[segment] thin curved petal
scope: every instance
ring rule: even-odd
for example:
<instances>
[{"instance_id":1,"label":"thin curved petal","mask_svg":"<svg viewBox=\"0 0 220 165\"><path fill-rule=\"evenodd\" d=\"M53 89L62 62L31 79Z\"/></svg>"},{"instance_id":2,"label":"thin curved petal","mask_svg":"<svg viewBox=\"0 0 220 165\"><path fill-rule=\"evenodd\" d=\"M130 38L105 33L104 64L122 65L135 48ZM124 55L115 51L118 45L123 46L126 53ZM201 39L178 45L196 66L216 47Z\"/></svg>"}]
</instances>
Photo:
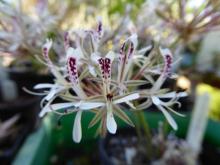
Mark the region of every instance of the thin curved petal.
<instances>
[{"instance_id":1,"label":"thin curved petal","mask_svg":"<svg viewBox=\"0 0 220 165\"><path fill-rule=\"evenodd\" d=\"M52 87L48 94L45 98L47 101L51 100L55 95L63 90L63 88L56 88L54 85L53 89Z\"/></svg>"},{"instance_id":2,"label":"thin curved petal","mask_svg":"<svg viewBox=\"0 0 220 165\"><path fill-rule=\"evenodd\" d=\"M49 104L48 104L45 106L44 107L39 114L40 119L41 118L44 117L47 112L51 111L50 106L49 108Z\"/></svg>"},{"instance_id":3,"label":"thin curved petal","mask_svg":"<svg viewBox=\"0 0 220 165\"><path fill-rule=\"evenodd\" d=\"M152 102L156 105L160 105L161 103L161 102L157 97L153 96L150 98L152 98Z\"/></svg>"},{"instance_id":4,"label":"thin curved petal","mask_svg":"<svg viewBox=\"0 0 220 165\"><path fill-rule=\"evenodd\" d=\"M163 106L157 105L158 109L161 110L161 111L164 115L166 118L168 122L175 131L176 129L177 131L178 127L175 121L171 115L164 109L166 108L161 107Z\"/></svg>"},{"instance_id":5,"label":"thin curved petal","mask_svg":"<svg viewBox=\"0 0 220 165\"><path fill-rule=\"evenodd\" d=\"M124 97L117 99L112 102L115 104L119 104L125 102L126 102L137 99L141 96L137 93L133 93L133 94L128 95Z\"/></svg>"},{"instance_id":6,"label":"thin curved petal","mask_svg":"<svg viewBox=\"0 0 220 165\"><path fill-rule=\"evenodd\" d=\"M54 84L46 83L40 83L42 84L38 84L34 86L34 89L38 89L51 88L55 85Z\"/></svg>"},{"instance_id":7,"label":"thin curved petal","mask_svg":"<svg viewBox=\"0 0 220 165\"><path fill-rule=\"evenodd\" d=\"M75 106L73 107L78 107L78 103L74 103L70 102L71 103L59 103L50 105L51 109L54 110L58 110L72 107Z\"/></svg>"},{"instance_id":8,"label":"thin curved petal","mask_svg":"<svg viewBox=\"0 0 220 165\"><path fill-rule=\"evenodd\" d=\"M100 107L105 106L105 103L101 102L82 102L79 106L80 109L83 110L89 110Z\"/></svg>"},{"instance_id":9,"label":"thin curved petal","mask_svg":"<svg viewBox=\"0 0 220 165\"><path fill-rule=\"evenodd\" d=\"M82 111L78 111L75 118L74 123L72 135L73 136L73 140L77 143L79 143L81 141L82 135L81 120Z\"/></svg>"},{"instance_id":10,"label":"thin curved petal","mask_svg":"<svg viewBox=\"0 0 220 165\"><path fill-rule=\"evenodd\" d=\"M169 93L157 95L159 98L167 98L180 97L186 97L187 95L187 93L185 92L175 93L177 92L169 92Z\"/></svg>"}]
</instances>

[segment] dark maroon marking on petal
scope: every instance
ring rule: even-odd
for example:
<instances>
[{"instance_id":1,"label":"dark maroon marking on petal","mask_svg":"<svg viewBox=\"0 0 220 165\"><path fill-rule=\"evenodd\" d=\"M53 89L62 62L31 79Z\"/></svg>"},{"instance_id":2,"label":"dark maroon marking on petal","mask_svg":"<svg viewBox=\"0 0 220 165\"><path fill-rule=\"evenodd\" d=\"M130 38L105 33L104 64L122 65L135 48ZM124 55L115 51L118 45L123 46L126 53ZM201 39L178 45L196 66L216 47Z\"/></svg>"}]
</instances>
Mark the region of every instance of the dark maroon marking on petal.
<instances>
[{"instance_id":1,"label":"dark maroon marking on petal","mask_svg":"<svg viewBox=\"0 0 220 165\"><path fill-rule=\"evenodd\" d=\"M98 32L100 38L101 36L102 30L103 30L102 26L102 22L100 20L98 23L97 33Z\"/></svg>"},{"instance_id":2,"label":"dark maroon marking on petal","mask_svg":"<svg viewBox=\"0 0 220 165\"><path fill-rule=\"evenodd\" d=\"M45 45L42 49L42 52L43 56L47 63L51 65L51 61L50 61L48 53L49 53L48 50L48 49Z\"/></svg>"},{"instance_id":3,"label":"dark maroon marking on petal","mask_svg":"<svg viewBox=\"0 0 220 165\"><path fill-rule=\"evenodd\" d=\"M75 83L78 83L78 76L76 63L76 59L73 57L69 57L68 62L68 72L70 80Z\"/></svg>"},{"instance_id":4,"label":"dark maroon marking on petal","mask_svg":"<svg viewBox=\"0 0 220 165\"><path fill-rule=\"evenodd\" d=\"M43 55L46 56L47 56L48 52L48 51L47 47L43 47L42 52L43 50Z\"/></svg>"},{"instance_id":5,"label":"dark maroon marking on petal","mask_svg":"<svg viewBox=\"0 0 220 165\"><path fill-rule=\"evenodd\" d=\"M130 44L130 46L128 52L128 58L132 58L131 57L134 51L134 45L132 41Z\"/></svg>"},{"instance_id":6,"label":"dark maroon marking on petal","mask_svg":"<svg viewBox=\"0 0 220 165\"><path fill-rule=\"evenodd\" d=\"M108 58L100 58L98 61L100 65L101 70L103 77L103 78L108 79L106 78L110 78L111 68L111 60Z\"/></svg>"},{"instance_id":7,"label":"dark maroon marking on petal","mask_svg":"<svg viewBox=\"0 0 220 165\"><path fill-rule=\"evenodd\" d=\"M121 62L125 60L125 42L124 42L120 49L119 54L120 54L119 57L119 61Z\"/></svg>"},{"instance_id":8,"label":"dark maroon marking on petal","mask_svg":"<svg viewBox=\"0 0 220 165\"><path fill-rule=\"evenodd\" d=\"M165 76L170 76L171 75L171 71L172 59L171 55L167 54L165 56L165 61L164 72Z\"/></svg>"}]
</instances>

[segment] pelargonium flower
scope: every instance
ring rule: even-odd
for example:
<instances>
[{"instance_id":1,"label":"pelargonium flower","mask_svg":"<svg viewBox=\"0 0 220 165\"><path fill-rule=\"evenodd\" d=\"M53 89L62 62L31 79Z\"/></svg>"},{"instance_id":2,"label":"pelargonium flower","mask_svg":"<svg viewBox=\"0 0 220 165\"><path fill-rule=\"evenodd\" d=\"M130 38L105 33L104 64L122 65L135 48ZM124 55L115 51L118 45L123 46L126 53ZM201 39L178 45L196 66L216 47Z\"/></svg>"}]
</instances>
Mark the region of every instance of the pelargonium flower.
<instances>
[{"instance_id":1,"label":"pelargonium flower","mask_svg":"<svg viewBox=\"0 0 220 165\"><path fill-rule=\"evenodd\" d=\"M162 55L164 62L164 66L160 76L159 77L154 83L152 87L149 91L145 92L143 92L144 97L146 97L149 99L148 100L140 105L139 106L138 108L140 109L144 109L148 107L152 104L156 105L156 106L164 115L174 130L177 130L178 127L175 121L172 117L167 111L168 110L180 116L185 116L175 111L171 108L172 105L177 104L180 106L181 104L176 100L181 97L186 97L188 93L184 92L177 93L175 92L167 92L167 90L162 90L161 88L166 79L171 76L171 68L173 61L172 54L169 49L165 49L159 48L160 54ZM160 99L170 99L169 101L165 102Z\"/></svg>"},{"instance_id":2,"label":"pelargonium flower","mask_svg":"<svg viewBox=\"0 0 220 165\"><path fill-rule=\"evenodd\" d=\"M171 111L177 114L182 115L170 108L174 104L180 104L177 98L186 96L186 92L178 93L165 89L161 89L163 84L167 78L172 77L171 68L173 64L173 60L171 52L167 49L163 49L155 46L149 46L137 51L138 40L136 34L132 34L122 45L119 51L106 50L107 54L100 50L102 37L104 30L100 19L95 30L74 30L75 39L71 37L70 31L65 34L64 41L64 45L66 52L66 56L65 63L61 63L56 66L49 57L49 51L53 41L48 40L43 47L44 62L49 68L55 79L54 84L37 84L34 89L50 89L42 93L47 95L42 99L42 110L40 114L41 117L49 112L53 112L59 115L67 115L72 113L76 113L73 128L73 140L77 143L81 141L82 135L81 122L82 112L89 111L95 114L89 125L90 128L99 123L97 133L104 135L108 132L114 134L117 130L117 124L115 115L128 124L134 126L133 122L128 116L125 111L129 106L131 110L140 110L145 109L154 104L164 115L172 127L176 130L178 125L167 111ZM58 103L53 101L58 97L62 98L65 101ZM139 98L143 99L147 99L145 102L139 103ZM167 102L163 101L164 98L171 99ZM160 75L155 81L154 75ZM150 52L149 57L146 57L146 52ZM156 72L151 68L157 68Z\"/></svg>"}]
</instances>

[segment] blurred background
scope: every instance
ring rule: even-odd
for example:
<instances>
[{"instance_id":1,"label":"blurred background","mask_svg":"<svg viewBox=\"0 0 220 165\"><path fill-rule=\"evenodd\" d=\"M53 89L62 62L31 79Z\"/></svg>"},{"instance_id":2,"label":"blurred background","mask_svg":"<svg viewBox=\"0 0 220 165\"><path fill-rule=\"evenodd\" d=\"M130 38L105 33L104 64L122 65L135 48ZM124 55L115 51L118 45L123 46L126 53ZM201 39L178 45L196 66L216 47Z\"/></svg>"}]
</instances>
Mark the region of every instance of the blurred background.
<instances>
[{"instance_id":1,"label":"blurred background","mask_svg":"<svg viewBox=\"0 0 220 165\"><path fill-rule=\"evenodd\" d=\"M121 140L127 133L134 134L130 130L126 131L125 125L119 121L118 122L124 133L116 140L109 136L101 142L95 135L95 128L87 128L93 114L85 114L82 121L83 132L87 132L80 144L75 144L72 140L72 130L74 115L65 116L61 120L56 114L49 114L41 120L38 116L41 109L40 104L41 96L31 95L25 92L24 88L32 91L34 85L41 83L53 83L53 77L46 66L40 62L42 47L48 37L53 39L52 56L55 62L59 63L65 55L65 49L63 42L65 32L74 29L90 29L96 27L97 18L101 17L103 22L104 34L102 42L106 44L105 49L117 51L121 42L133 33L137 33L139 41L138 48L158 42L162 47L167 47L173 52L174 58L177 62L173 69L179 76L175 81L167 82L168 87L175 90L187 91L190 95L185 99L180 99L182 106L180 112L187 115L183 118L174 116L179 126L178 132L173 132L165 122L166 132L172 132L177 138L186 139L190 136L190 121L194 118L195 122L204 124L204 128L199 132L197 144L201 149L197 156L199 164L220 164L220 44L220 0L134 0L119 0L115 1L105 0L0 0L0 164L29 165L64 164L68 165L107 164L126 164L113 157L111 152L122 153L127 153L121 156L127 164L142 164L138 161L131 163L126 157L134 157L132 147L123 144L131 142ZM158 121L165 121L162 113L145 110L145 117L152 132L159 132ZM200 119L199 115L206 110L195 113L197 96L203 93L208 93L209 98L208 115ZM182 141L174 144L170 144L170 139L164 138L163 142L165 146L182 146ZM125 145L125 149L118 148L118 143ZM160 139L159 135L154 135L152 139ZM187 152L176 148L177 153ZM176 164L174 159L166 164ZM185 160L191 157L186 155ZM171 138L171 143L176 140ZM208 101L204 98L202 102Z\"/></svg>"}]
</instances>

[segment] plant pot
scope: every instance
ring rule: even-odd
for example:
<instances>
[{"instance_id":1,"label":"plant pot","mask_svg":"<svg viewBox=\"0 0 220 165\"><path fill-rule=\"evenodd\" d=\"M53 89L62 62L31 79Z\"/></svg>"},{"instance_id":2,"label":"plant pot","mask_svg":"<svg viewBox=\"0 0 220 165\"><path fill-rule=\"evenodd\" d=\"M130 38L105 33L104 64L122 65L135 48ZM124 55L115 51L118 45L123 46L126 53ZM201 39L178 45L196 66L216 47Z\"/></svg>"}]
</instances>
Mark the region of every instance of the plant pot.
<instances>
[{"instance_id":1,"label":"plant pot","mask_svg":"<svg viewBox=\"0 0 220 165\"><path fill-rule=\"evenodd\" d=\"M8 132L9 132L14 129L19 129L18 132L16 130L15 132L10 134L10 136L5 139L1 139L0 143L5 145L1 145L0 148L1 152L0 157L0 161L9 162L10 162L29 133L35 129L37 124L39 121L38 115L40 107L39 108L40 98L38 97L29 95L23 91L20 91L18 97L15 99L10 101L4 102L0 101L0 119L1 123L4 123L9 120L13 119L13 117L18 116L20 116L19 117L18 121L14 124L7 128Z\"/></svg>"},{"instance_id":2,"label":"plant pot","mask_svg":"<svg viewBox=\"0 0 220 165\"><path fill-rule=\"evenodd\" d=\"M33 86L39 83L53 83L53 76L50 74L39 74L30 70L25 70L9 69L8 71L10 79L15 81L16 82L18 86L19 92L23 92L23 89L21 88L26 87L28 89L33 89Z\"/></svg>"},{"instance_id":3,"label":"plant pot","mask_svg":"<svg viewBox=\"0 0 220 165\"><path fill-rule=\"evenodd\" d=\"M25 139L31 131L36 128L36 124L38 123L39 103L40 99L37 97L24 95L11 102L8 102L0 103L0 118L1 122L6 122L6 120L11 120L14 116L19 115L19 118L15 125L12 125L12 128L7 128L9 133L12 129L18 129L18 131L14 131L16 132L10 134L10 136L5 139L1 139L1 144L3 143L4 145L0 145L0 151L1 149L0 158L0 162L7 162L9 165L19 148L22 144Z\"/></svg>"}]
</instances>

